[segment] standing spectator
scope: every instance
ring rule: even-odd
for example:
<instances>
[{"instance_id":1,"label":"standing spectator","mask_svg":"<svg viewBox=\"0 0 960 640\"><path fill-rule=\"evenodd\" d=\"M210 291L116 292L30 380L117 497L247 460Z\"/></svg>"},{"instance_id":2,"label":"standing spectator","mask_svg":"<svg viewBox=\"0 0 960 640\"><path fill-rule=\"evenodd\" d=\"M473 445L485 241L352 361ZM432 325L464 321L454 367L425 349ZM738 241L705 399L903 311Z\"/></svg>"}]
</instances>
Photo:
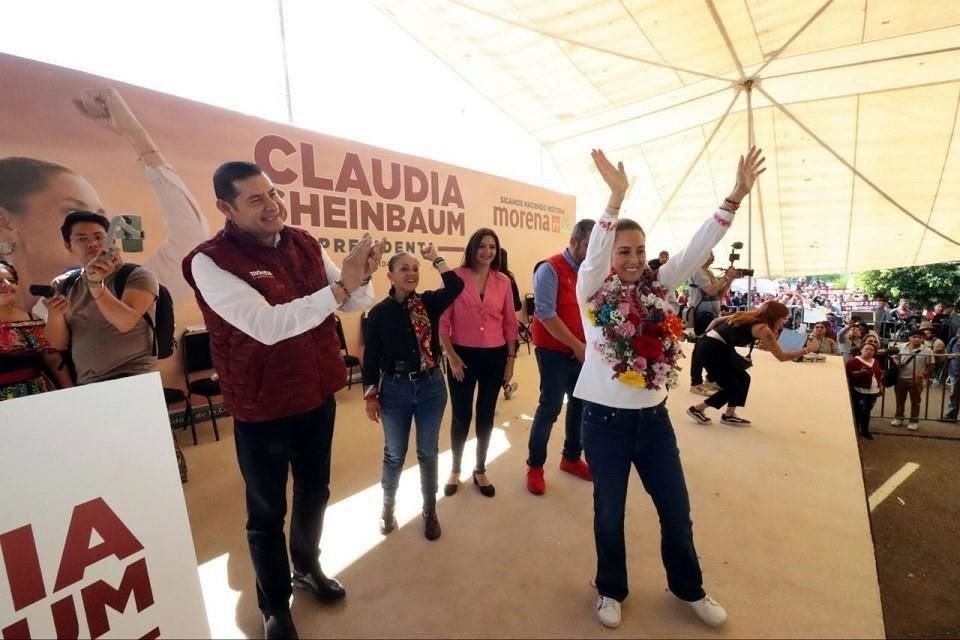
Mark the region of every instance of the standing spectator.
<instances>
[{"instance_id":1,"label":"standing spectator","mask_svg":"<svg viewBox=\"0 0 960 640\"><path fill-rule=\"evenodd\" d=\"M921 398L924 382L929 376L933 368L934 360L932 351L923 345L923 334L918 330L914 330L910 333L908 345L893 358L895 364L899 367L898 378L895 385L896 409L895 417L890 424L895 427L906 426L908 430L915 431L919 429L918 422ZM908 424L904 419L905 402L909 393L911 404L911 415Z\"/></svg>"},{"instance_id":2,"label":"standing spectator","mask_svg":"<svg viewBox=\"0 0 960 640\"><path fill-rule=\"evenodd\" d=\"M944 419L956 422L958 418L958 411L960 411L960 329L948 343L946 347L946 353L948 357L947 364L948 384L952 384L948 406L944 415Z\"/></svg>"},{"instance_id":3,"label":"standing spectator","mask_svg":"<svg viewBox=\"0 0 960 640\"><path fill-rule=\"evenodd\" d=\"M709 269L714 260L714 253L711 251L706 261L689 279L690 298L688 320L694 331L694 335L699 339L704 333L708 325L721 314L721 302L723 295L727 292L735 277L737 271L731 266L719 280ZM705 384L703 379L704 367L696 346L692 353L690 372L691 392L700 395L711 395L719 391L719 387L710 379Z\"/></svg>"},{"instance_id":4,"label":"standing spectator","mask_svg":"<svg viewBox=\"0 0 960 640\"><path fill-rule=\"evenodd\" d=\"M212 180L218 208L227 219L223 229L184 258L183 274L195 293L210 336L211 353L227 408L234 419L237 456L246 489L247 537L256 577L257 599L263 618L266 639L298 637L290 612L291 582L323 601L339 600L347 595L341 583L324 575L318 557L324 512L329 496L330 461L336 410L335 392L345 385L346 371L339 349L334 312L365 310L372 302L373 290L368 281L379 265L382 247L366 234L337 269L317 240L305 231L285 225L287 210L276 187L256 164L232 161L218 167ZM294 481L288 558L284 533L287 476L291 469Z\"/></svg>"},{"instance_id":5,"label":"standing spectator","mask_svg":"<svg viewBox=\"0 0 960 640\"><path fill-rule=\"evenodd\" d=\"M380 530L385 535L393 531L397 524L394 513L397 491L410 437L412 422L416 419L416 443L423 501L424 536L429 540L436 540L442 534L436 511L438 441L440 427L447 400L447 392L439 366L440 352L438 333L439 317L463 290L463 282L429 243L420 252L439 272L444 284L443 288L418 294L416 289L420 279L419 262L410 253L399 253L390 258L388 277L392 284L388 297L372 308L367 319L363 370L367 416L374 422L382 421L385 439L382 474L383 502Z\"/></svg>"},{"instance_id":6,"label":"standing spectator","mask_svg":"<svg viewBox=\"0 0 960 640\"><path fill-rule=\"evenodd\" d=\"M500 242L495 232L487 227L475 231L466 245L462 266L454 271L465 283L463 292L440 318L440 340L448 361L448 377L452 409L451 442L453 461L452 470L443 491L449 497L458 491L463 451L474 413L472 405L476 391L476 423L477 445L473 482L485 497L495 497L495 488L486 475L486 456L492 432L497 400L502 386L512 381L519 332L513 304L510 280L500 272Z\"/></svg>"},{"instance_id":7,"label":"standing spectator","mask_svg":"<svg viewBox=\"0 0 960 640\"><path fill-rule=\"evenodd\" d=\"M583 218L574 226L566 249L541 263L534 276L535 315L532 324L533 339L540 378L540 394L528 443L527 490L536 495L542 495L546 489L543 467L546 461L550 434L562 408L566 395L565 437L560 469L588 481L592 480L588 465L581 458L582 450L581 433L582 401L573 395L585 356L585 341L580 309L576 299L576 286L579 268L585 258L590 237L595 221Z\"/></svg>"},{"instance_id":8,"label":"standing spectator","mask_svg":"<svg viewBox=\"0 0 960 640\"><path fill-rule=\"evenodd\" d=\"M14 266L0 259L0 401L51 391L56 388L51 378L55 377L61 388L72 386L67 370L62 365L61 356L47 341L44 335L44 322L35 318L27 312L17 307L19 280L17 272Z\"/></svg>"},{"instance_id":9,"label":"standing spectator","mask_svg":"<svg viewBox=\"0 0 960 640\"><path fill-rule=\"evenodd\" d=\"M850 358L845 365L851 397L855 425L860 436L866 439L873 439L870 429L870 416L876 401L882 389L882 370L879 363L875 358L876 352L876 347L873 342L867 342L861 347L860 354Z\"/></svg>"},{"instance_id":10,"label":"standing spectator","mask_svg":"<svg viewBox=\"0 0 960 640\"><path fill-rule=\"evenodd\" d=\"M806 344L808 352L818 354L840 355L840 351L837 342L828 335L828 328L826 322L819 322L814 325L813 333L809 337Z\"/></svg>"},{"instance_id":11,"label":"standing spectator","mask_svg":"<svg viewBox=\"0 0 960 640\"><path fill-rule=\"evenodd\" d=\"M837 333L837 341L839 353L843 356L845 362L849 359L852 352L859 349L863 343L864 331L863 325L856 320L850 319L846 325Z\"/></svg>"},{"instance_id":12,"label":"standing spectator","mask_svg":"<svg viewBox=\"0 0 960 640\"><path fill-rule=\"evenodd\" d=\"M923 335L923 345L927 348L931 350L935 357L934 362L934 369L931 378L931 383L938 386L940 382L940 375L942 371L944 362L945 342L936 336L933 324L928 321L920 322L919 329Z\"/></svg>"},{"instance_id":13,"label":"standing spectator","mask_svg":"<svg viewBox=\"0 0 960 640\"><path fill-rule=\"evenodd\" d=\"M69 350L76 370L76 382L82 385L154 371L157 361L154 330L155 322L155 303L160 290L156 276L144 267L136 267L131 271L121 292L117 288L117 272L123 263L122 255L106 246L109 223L105 216L92 212L76 211L67 215L61 228L64 245L77 264L85 265L79 278L69 272L54 279L53 286L58 294L42 301L48 312L45 334L51 345L61 351Z\"/></svg>"}]
</instances>

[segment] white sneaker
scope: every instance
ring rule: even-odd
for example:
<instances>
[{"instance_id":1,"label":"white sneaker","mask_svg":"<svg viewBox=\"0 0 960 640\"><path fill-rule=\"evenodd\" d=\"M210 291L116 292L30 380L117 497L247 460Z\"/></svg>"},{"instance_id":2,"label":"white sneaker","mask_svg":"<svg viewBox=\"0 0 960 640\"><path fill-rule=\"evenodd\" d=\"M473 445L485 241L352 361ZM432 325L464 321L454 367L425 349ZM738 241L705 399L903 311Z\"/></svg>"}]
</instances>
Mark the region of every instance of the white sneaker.
<instances>
[{"instance_id":1,"label":"white sneaker","mask_svg":"<svg viewBox=\"0 0 960 640\"><path fill-rule=\"evenodd\" d=\"M723 624L727 619L727 613L723 607L708 595L700 600L688 603L702 621L711 626L717 627Z\"/></svg>"},{"instance_id":2,"label":"white sneaker","mask_svg":"<svg viewBox=\"0 0 960 640\"><path fill-rule=\"evenodd\" d=\"M895 427L899 427L904 426L905 423L906 422L899 418L895 418L890 422L891 426Z\"/></svg>"},{"instance_id":3,"label":"white sneaker","mask_svg":"<svg viewBox=\"0 0 960 640\"><path fill-rule=\"evenodd\" d=\"M919 429L919 424L916 422L911 422L907 425L907 429L911 431L918 431Z\"/></svg>"},{"instance_id":4,"label":"white sneaker","mask_svg":"<svg viewBox=\"0 0 960 640\"><path fill-rule=\"evenodd\" d=\"M603 625L609 628L616 628L620 626L621 622L621 603L612 598L605 596L599 596L597 600L597 617Z\"/></svg>"}]
</instances>

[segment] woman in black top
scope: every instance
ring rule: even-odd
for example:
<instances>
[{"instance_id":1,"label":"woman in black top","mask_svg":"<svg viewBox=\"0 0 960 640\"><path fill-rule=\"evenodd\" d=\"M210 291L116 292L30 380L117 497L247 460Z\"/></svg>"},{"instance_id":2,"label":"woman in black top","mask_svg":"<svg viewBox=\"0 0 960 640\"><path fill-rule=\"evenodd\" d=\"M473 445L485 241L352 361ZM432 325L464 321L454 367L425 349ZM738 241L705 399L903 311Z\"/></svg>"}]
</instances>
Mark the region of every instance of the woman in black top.
<instances>
[{"instance_id":1,"label":"woman in black top","mask_svg":"<svg viewBox=\"0 0 960 640\"><path fill-rule=\"evenodd\" d=\"M388 262L388 277L392 284L388 297L372 308L367 319L363 369L366 411L369 419L383 424L385 443L381 485L384 493L381 531L385 536L396 527L394 509L396 494L409 440L412 421L416 419L416 437L423 501L424 535L430 540L440 538L441 530L436 511L438 442L440 427L447 399L447 390L438 364L441 352L438 337L439 317L464 289L463 280L450 269L430 243L421 250L421 255L438 269L444 284L443 288L418 294L415 289L419 283L419 261L409 253L397 253Z\"/></svg>"},{"instance_id":2,"label":"woman in black top","mask_svg":"<svg viewBox=\"0 0 960 640\"><path fill-rule=\"evenodd\" d=\"M784 352L778 343L778 336L789 315L789 309L781 302L767 301L755 310L737 313L716 319L707 328L703 344L699 347L703 365L721 389L703 402L689 407L686 413L699 424L707 424L713 421L703 413L708 406L719 409L726 405L726 410L720 419L722 423L735 426L750 426L750 421L736 415L735 409L745 405L751 379L747 371L751 362L737 353L735 347L752 345L755 340L760 340L762 347L770 352L780 361L795 360L810 351L805 347L797 351Z\"/></svg>"}]
</instances>

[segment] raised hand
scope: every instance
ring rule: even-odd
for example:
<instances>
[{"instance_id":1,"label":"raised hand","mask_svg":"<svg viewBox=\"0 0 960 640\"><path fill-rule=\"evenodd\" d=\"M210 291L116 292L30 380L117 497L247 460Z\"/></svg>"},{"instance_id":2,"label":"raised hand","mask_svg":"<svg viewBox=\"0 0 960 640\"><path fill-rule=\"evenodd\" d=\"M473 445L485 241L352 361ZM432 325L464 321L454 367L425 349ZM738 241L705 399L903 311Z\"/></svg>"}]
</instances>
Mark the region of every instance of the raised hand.
<instances>
[{"instance_id":1,"label":"raised hand","mask_svg":"<svg viewBox=\"0 0 960 640\"><path fill-rule=\"evenodd\" d=\"M84 268L85 279L94 282L100 282L119 268L122 263L120 256L116 251L105 250L87 264Z\"/></svg>"},{"instance_id":2,"label":"raised hand","mask_svg":"<svg viewBox=\"0 0 960 640\"><path fill-rule=\"evenodd\" d=\"M386 243L385 239L372 243L367 259L364 271L364 279L369 278L379 267Z\"/></svg>"},{"instance_id":3,"label":"raised hand","mask_svg":"<svg viewBox=\"0 0 960 640\"><path fill-rule=\"evenodd\" d=\"M616 167L608 160L602 150L596 149L591 150L591 156L601 176L610 189L611 193L611 202L616 195L620 200L616 205L618 208L629 187L629 180L622 162L618 162Z\"/></svg>"},{"instance_id":4,"label":"raised hand","mask_svg":"<svg viewBox=\"0 0 960 640\"><path fill-rule=\"evenodd\" d=\"M426 260L432 263L438 256L438 253L432 242L426 245L422 246L420 252L422 257Z\"/></svg>"},{"instance_id":5,"label":"raised hand","mask_svg":"<svg viewBox=\"0 0 960 640\"><path fill-rule=\"evenodd\" d=\"M87 90L78 98L74 98L72 102L81 114L114 132L125 136L143 128L118 92L113 88L99 90Z\"/></svg>"},{"instance_id":6,"label":"raised hand","mask_svg":"<svg viewBox=\"0 0 960 640\"><path fill-rule=\"evenodd\" d=\"M360 285L361 281L367 277L366 271L369 267L368 263L374 243L369 233L364 233L359 243L354 247L343 261L341 271L341 279L345 287L350 291L357 289Z\"/></svg>"},{"instance_id":7,"label":"raised hand","mask_svg":"<svg viewBox=\"0 0 960 640\"><path fill-rule=\"evenodd\" d=\"M730 195L730 199L736 202L740 202L751 190L758 176L763 173L766 169L763 165L765 158L761 157L762 149L755 147L751 147L746 157L740 156L737 169L735 186Z\"/></svg>"}]
</instances>

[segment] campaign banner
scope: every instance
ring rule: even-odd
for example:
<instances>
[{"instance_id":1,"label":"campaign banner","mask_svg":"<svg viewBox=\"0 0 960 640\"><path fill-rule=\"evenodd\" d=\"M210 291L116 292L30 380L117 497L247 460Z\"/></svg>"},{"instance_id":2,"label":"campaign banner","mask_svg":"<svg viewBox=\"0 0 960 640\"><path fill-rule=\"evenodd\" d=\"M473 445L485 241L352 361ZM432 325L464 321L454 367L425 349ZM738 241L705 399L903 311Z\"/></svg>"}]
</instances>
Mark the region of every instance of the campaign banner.
<instances>
[{"instance_id":1,"label":"campaign banner","mask_svg":"<svg viewBox=\"0 0 960 640\"><path fill-rule=\"evenodd\" d=\"M96 76L8 55L0 55L0 77L4 78L5 98L0 104L0 256L16 265L24 284L44 284L77 262L65 249L59 228L66 213L79 208L136 216L145 233L142 252L125 252L125 260L150 267L175 298L177 324L181 329L203 320L179 269L185 254L223 227L224 219L216 207L211 175L221 163L234 160L256 161L283 192L290 224L305 229L318 238L338 265L365 231L386 242L385 259L399 251L417 252L426 243L433 243L454 267L459 264L469 236L480 227L492 228L509 254L508 268L515 274L521 293L530 292L533 268L539 261L565 249L576 214L574 197L504 178L362 144L218 108ZM358 346L359 319L343 319L349 343ZM426 268L420 288L439 287L441 279ZM374 278L378 298L389 287L383 267ZM22 305L28 309L38 302L22 285ZM156 153L144 148L144 139L154 142ZM160 157L168 167L153 167ZM165 363L172 373L179 366Z\"/></svg>"},{"instance_id":2,"label":"campaign banner","mask_svg":"<svg viewBox=\"0 0 960 640\"><path fill-rule=\"evenodd\" d=\"M0 484L4 497L0 509L0 638L210 638L196 560L159 373L150 374L0 402L0 421L4 434L4 446L0 448Z\"/></svg>"}]
</instances>

